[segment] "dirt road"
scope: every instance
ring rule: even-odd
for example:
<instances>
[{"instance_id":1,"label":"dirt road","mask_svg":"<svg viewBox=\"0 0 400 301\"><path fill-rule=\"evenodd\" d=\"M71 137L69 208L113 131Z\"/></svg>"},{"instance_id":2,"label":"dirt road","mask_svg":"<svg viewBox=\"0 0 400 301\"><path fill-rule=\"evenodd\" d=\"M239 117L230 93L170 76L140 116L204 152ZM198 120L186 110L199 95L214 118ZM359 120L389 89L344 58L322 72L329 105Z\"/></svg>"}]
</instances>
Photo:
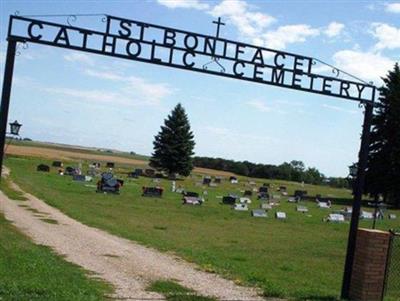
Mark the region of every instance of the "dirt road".
<instances>
[{"instance_id":1,"label":"dirt road","mask_svg":"<svg viewBox=\"0 0 400 301\"><path fill-rule=\"evenodd\" d=\"M201 271L193 264L188 263L173 255L162 253L150 248L142 246L134 242L120 238L98 229L87 226L71 218L32 195L26 194L28 201L13 201L8 198L0 191L0 209L5 215L7 219L12 221L16 227L33 239L35 243L49 246L58 253L64 255L67 260L95 273L99 277L112 284L115 288L115 297L126 300L137 300L149 298L163 298L158 294L146 291L148 284L154 280L167 279L172 279L184 286L190 288L203 295L213 296L219 299L240 300L263 300L257 293L256 289L239 286L234 283L219 276ZM44 218L55 220L58 224L53 224L43 221Z\"/></svg>"}]
</instances>

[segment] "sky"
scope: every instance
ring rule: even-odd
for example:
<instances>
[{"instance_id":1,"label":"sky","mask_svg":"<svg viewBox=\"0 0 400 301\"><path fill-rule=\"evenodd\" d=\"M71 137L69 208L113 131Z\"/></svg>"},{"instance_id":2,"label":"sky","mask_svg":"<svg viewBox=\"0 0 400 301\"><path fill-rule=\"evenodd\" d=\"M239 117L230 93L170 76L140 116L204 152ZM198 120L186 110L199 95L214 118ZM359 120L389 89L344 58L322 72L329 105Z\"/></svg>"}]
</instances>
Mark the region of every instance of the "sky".
<instances>
[{"instance_id":1,"label":"sky","mask_svg":"<svg viewBox=\"0 0 400 301\"><path fill-rule=\"evenodd\" d=\"M347 176L349 165L357 160L364 109L356 102L338 98L220 77L133 61L29 43L27 50L19 46L15 64L9 116L9 121L17 120L22 123L21 136L43 141L117 149L148 155L152 152L152 142L165 118L179 101L186 109L196 141L195 152L197 156L207 156L269 164L279 164L293 160L301 160L309 167L315 167L328 176ZM400 1L292 1L209 0L77 1L5 1L0 2L0 44L1 82L4 69L8 15L106 14L215 36L216 26L211 22L220 17L227 24L220 29L220 36L228 39L317 58L378 86L382 85L381 79L400 59ZM76 26L104 31L104 24L99 15L68 20ZM67 17L40 17L39 19L67 24ZM331 69L323 65L314 67L321 73L331 74Z\"/></svg>"}]
</instances>

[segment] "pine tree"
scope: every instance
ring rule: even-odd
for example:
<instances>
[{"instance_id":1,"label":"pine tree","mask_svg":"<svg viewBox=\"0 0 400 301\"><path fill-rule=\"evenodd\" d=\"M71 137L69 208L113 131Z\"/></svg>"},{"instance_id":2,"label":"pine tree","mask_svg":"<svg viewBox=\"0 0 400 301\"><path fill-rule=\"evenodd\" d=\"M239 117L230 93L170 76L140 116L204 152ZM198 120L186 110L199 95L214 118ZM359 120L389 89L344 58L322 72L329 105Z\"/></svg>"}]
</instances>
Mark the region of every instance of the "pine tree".
<instances>
[{"instance_id":1,"label":"pine tree","mask_svg":"<svg viewBox=\"0 0 400 301\"><path fill-rule=\"evenodd\" d=\"M193 168L193 150L195 145L194 136L191 130L189 121L184 109L181 104L178 104L172 111L165 120L160 132L156 135L153 143L154 147L154 151L150 160L150 166L159 170L163 170L172 176L179 174L183 176L188 176Z\"/></svg>"},{"instance_id":2,"label":"pine tree","mask_svg":"<svg viewBox=\"0 0 400 301\"><path fill-rule=\"evenodd\" d=\"M393 70L389 72L386 78L383 78L384 86L379 89L381 96L377 105L373 119L370 145L368 166L365 190L372 195L375 196L379 194L383 194L386 200L400 208L400 191L399 187L400 179L400 69L397 62Z\"/></svg>"}]
</instances>

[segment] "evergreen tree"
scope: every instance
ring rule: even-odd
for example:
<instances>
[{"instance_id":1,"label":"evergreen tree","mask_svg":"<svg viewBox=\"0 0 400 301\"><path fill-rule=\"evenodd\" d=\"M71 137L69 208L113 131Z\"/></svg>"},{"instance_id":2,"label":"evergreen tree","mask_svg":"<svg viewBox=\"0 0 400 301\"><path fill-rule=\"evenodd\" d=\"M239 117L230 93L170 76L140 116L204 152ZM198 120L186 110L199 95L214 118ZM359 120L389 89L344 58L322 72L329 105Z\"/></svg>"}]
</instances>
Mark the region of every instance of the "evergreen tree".
<instances>
[{"instance_id":1,"label":"evergreen tree","mask_svg":"<svg viewBox=\"0 0 400 301\"><path fill-rule=\"evenodd\" d=\"M150 166L159 170L162 170L171 175L179 174L183 176L188 176L193 168L193 150L195 145L194 136L190 128L189 121L184 109L181 104L178 104L172 111L165 120L160 132L156 135L153 143L154 147L154 151L150 160Z\"/></svg>"},{"instance_id":2,"label":"evergreen tree","mask_svg":"<svg viewBox=\"0 0 400 301\"><path fill-rule=\"evenodd\" d=\"M384 86L379 89L381 95L373 118L372 127L367 175L366 179L365 192L375 196L379 194L383 194L386 200L400 208L400 191L398 186L400 182L400 69L397 62L393 70L389 72L386 78L383 78Z\"/></svg>"}]
</instances>

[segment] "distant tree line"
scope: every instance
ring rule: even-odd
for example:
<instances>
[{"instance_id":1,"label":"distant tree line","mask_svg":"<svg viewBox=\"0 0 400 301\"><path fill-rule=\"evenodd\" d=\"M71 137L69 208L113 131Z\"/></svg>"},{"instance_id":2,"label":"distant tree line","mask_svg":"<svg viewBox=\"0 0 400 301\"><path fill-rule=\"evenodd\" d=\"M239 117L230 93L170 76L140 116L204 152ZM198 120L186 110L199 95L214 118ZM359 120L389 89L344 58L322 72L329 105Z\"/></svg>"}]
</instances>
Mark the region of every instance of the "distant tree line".
<instances>
[{"instance_id":1,"label":"distant tree line","mask_svg":"<svg viewBox=\"0 0 400 301\"><path fill-rule=\"evenodd\" d=\"M275 179L299 182L303 182L309 184L323 185L324 184L335 187L342 188L349 188L349 181L345 178L327 178L317 169L313 167L306 168L303 162L295 160L278 165L264 164L257 164L246 161L240 161L228 160L220 158L200 157L194 157L194 166L232 172L236 174L250 177L270 179Z\"/></svg>"}]
</instances>

